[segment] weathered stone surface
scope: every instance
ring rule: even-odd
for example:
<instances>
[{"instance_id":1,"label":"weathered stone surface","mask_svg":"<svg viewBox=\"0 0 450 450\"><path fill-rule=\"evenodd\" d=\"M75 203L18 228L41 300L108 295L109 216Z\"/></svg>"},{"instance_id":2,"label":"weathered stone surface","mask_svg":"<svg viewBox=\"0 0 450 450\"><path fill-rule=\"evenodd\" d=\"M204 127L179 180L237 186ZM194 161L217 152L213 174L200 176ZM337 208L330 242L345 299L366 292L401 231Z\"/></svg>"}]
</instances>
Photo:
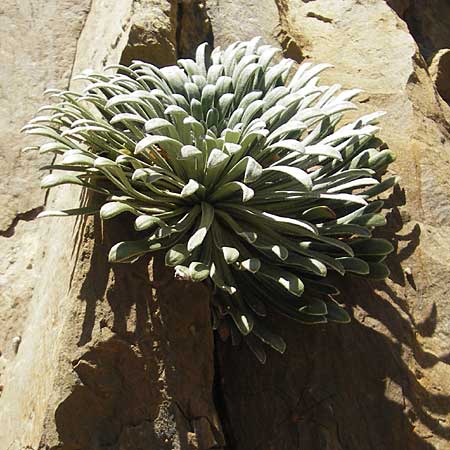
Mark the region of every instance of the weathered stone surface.
<instances>
[{"instance_id":1,"label":"weathered stone surface","mask_svg":"<svg viewBox=\"0 0 450 450\"><path fill-rule=\"evenodd\" d=\"M45 194L39 187L40 173L37 168L45 162L33 152L22 153L20 149L34 141L18 131L44 102L43 91L49 87L67 88L71 76L78 38L88 11L90 0L64 1L49 1L43 2L35 0L24 2L5 0L0 4L0 35L2 44L0 50L2 69L0 73L0 175L1 179L0 200L1 211L0 220L0 246L3 256L0 263L0 351L3 362L0 366L0 384L3 384L2 375L4 368L16 358L12 340L23 333L30 300L39 278L40 242L38 238L38 224L31 222L42 209L45 202Z\"/></svg>"},{"instance_id":2,"label":"weathered stone surface","mask_svg":"<svg viewBox=\"0 0 450 450\"><path fill-rule=\"evenodd\" d=\"M164 0L142 0L133 2L132 13L132 22L130 26L127 43L122 55L122 63L128 65L135 59L150 61L154 64L161 66L175 63L176 57L177 8L178 8L177 2Z\"/></svg>"},{"instance_id":3,"label":"weathered stone surface","mask_svg":"<svg viewBox=\"0 0 450 450\"><path fill-rule=\"evenodd\" d=\"M287 353L282 357L272 353L265 367L258 368L248 350L219 345L220 373L231 447L241 449L400 449L443 449L448 447L450 399L448 344L449 339L450 307L447 294L450 269L446 250L450 243L447 236L450 223L448 165L450 150L448 128L423 61L405 23L382 1L316 1L310 2L278 2L278 16L273 15L272 22L278 20L291 36L300 35L298 43L302 56L314 62L328 62L336 66L323 75L323 83L340 82L345 88L360 87L365 90L358 114L379 109L386 111L381 136L398 155L392 171L401 175L402 183L390 200L394 207L387 233L396 243L398 253L390 258L391 278L387 284L374 284L348 279L342 287L341 299L353 312L354 320L349 326L305 327L287 323L282 317L273 318L273 324L287 339ZM266 10L262 4L260 16L252 10L251 22L245 18L253 3L241 2L240 6L212 24L216 44L258 33L267 21ZM250 24L243 34L239 35L241 23ZM224 35L224 30L236 30Z\"/></svg>"},{"instance_id":4,"label":"weathered stone surface","mask_svg":"<svg viewBox=\"0 0 450 450\"><path fill-rule=\"evenodd\" d=\"M195 57L195 50L197 46L204 42L212 43L213 38L211 30L211 21L207 11L206 2L203 0L192 1L194 0L186 0L182 2L178 2L176 35L177 39L177 58L191 58Z\"/></svg>"},{"instance_id":5,"label":"weathered stone surface","mask_svg":"<svg viewBox=\"0 0 450 450\"><path fill-rule=\"evenodd\" d=\"M235 0L212 0L206 2L209 16L210 16L215 45L225 46L230 44L237 39L243 40L252 38L256 35L260 35L270 43L275 43L274 35L279 22L277 15L277 4L273 1L261 0L251 0L237 6ZM239 16L242 20L236 20Z\"/></svg>"},{"instance_id":6,"label":"weathered stone surface","mask_svg":"<svg viewBox=\"0 0 450 450\"><path fill-rule=\"evenodd\" d=\"M119 2L112 2L108 0L92 0L89 13L77 44L77 56L75 60L72 73L75 75L88 68L96 69L100 69L110 64L116 64L128 42L128 35L132 22L133 0L123 0ZM81 87L72 81L72 86Z\"/></svg>"},{"instance_id":7,"label":"weathered stone surface","mask_svg":"<svg viewBox=\"0 0 450 450\"><path fill-rule=\"evenodd\" d=\"M449 128L445 107L436 94L431 74L442 97L438 70L428 69L424 61L448 45L447 2L394 0L234 1L98 0L7 2L0 7L3 64L1 99L3 156L2 224L0 275L0 374L5 367L0 389L0 449L129 450L209 449L225 447L222 427L229 449L446 450L450 436L449 350L450 310L447 293L450 276ZM235 348L217 341L214 375L214 343L209 321L208 294L202 287L173 281L171 272L164 269L160 260L142 260L134 265L110 267L106 259L108 247L122 237L127 225L116 220L103 229L97 220L47 219L38 223L30 221L45 203L38 187L35 155L20 155L18 150L24 143L16 132L42 102L42 90L48 86L67 87L72 73L138 58L164 65L192 54L192 48L204 39L222 46L261 34L266 42L279 44L291 59L333 63L335 67L324 74L323 82L365 89L358 114L379 109L388 112L382 123L382 137L399 157L392 171L401 175L401 184L389 200L394 207L386 234L396 244L397 253L390 258L391 278L387 284L348 279L341 285L342 298L355 318L349 326L302 327L273 315L272 324L286 339L289 348L284 356L270 352L266 366L261 366L245 348ZM64 188L50 195L46 203L51 208L79 202L79 191Z\"/></svg>"},{"instance_id":8,"label":"weathered stone surface","mask_svg":"<svg viewBox=\"0 0 450 450\"><path fill-rule=\"evenodd\" d=\"M78 39L91 0L79 0L75 2L67 0L42 2L37 0L22 2L11 0L4 0L0 7L0 17L2 45L2 70L0 74L1 91L0 100L2 140L0 145L2 189L0 195L2 210L0 221L0 230L5 231L9 228L18 214L22 214L42 205L44 200L43 194L38 187L39 174L37 170L40 164L35 155L24 155L19 151L31 140L18 133L20 129L36 111L36 107L43 104L43 91L50 86L63 88L67 86L70 78Z\"/></svg>"},{"instance_id":9,"label":"weathered stone surface","mask_svg":"<svg viewBox=\"0 0 450 450\"><path fill-rule=\"evenodd\" d=\"M450 40L450 27L448 26L450 19L450 2L439 0L408 0L408 5L404 11L402 17L407 22L410 32L417 42L421 52L426 60L430 61L436 52L443 48L448 48ZM394 0L393 3L402 3L404 0Z\"/></svg>"},{"instance_id":10,"label":"weathered stone surface","mask_svg":"<svg viewBox=\"0 0 450 450\"><path fill-rule=\"evenodd\" d=\"M49 87L67 88L70 79L78 39L90 4L89 0L43 2L35 0L24 2L5 0L0 5L1 70L0 75L0 176L1 180L0 199L1 212L0 219L0 247L3 251L0 266L0 351L3 362L0 366L0 384L4 384L2 378L3 368L16 357L12 340L22 335L27 315L29 303L39 279L40 242L38 238L38 224L31 222L42 209L45 201L45 194L39 187L40 172L36 169L45 162L34 153L22 153L21 149L32 141L19 131L44 102L43 91Z\"/></svg>"},{"instance_id":11,"label":"weathered stone surface","mask_svg":"<svg viewBox=\"0 0 450 450\"><path fill-rule=\"evenodd\" d=\"M136 449L192 449L221 448L225 443L212 399L213 383L213 340L209 314L209 295L203 286L173 282L172 272L165 270L157 259L150 266L148 258L136 265L111 267L107 261L108 248L123 235L123 224L119 222L102 229L97 221L51 219L43 222L33 236L37 250L37 269L42 276L29 282L35 292L25 325L18 355L7 364L0 406L0 448L15 450L26 448L131 450ZM86 67L98 67L119 62L126 52L128 41L135 42L131 35L135 25L141 23L143 3L94 1L79 41L74 73ZM79 202L79 190L64 188L51 194L47 202L49 209ZM154 2L146 2L147 27L151 26L153 13L155 20L177 4ZM175 54L160 51L162 65L175 59ZM173 35L170 21L165 23L167 34ZM24 257L20 267L28 262Z\"/></svg>"},{"instance_id":12,"label":"weathered stone surface","mask_svg":"<svg viewBox=\"0 0 450 450\"><path fill-rule=\"evenodd\" d=\"M450 104L450 49L440 49L433 58L429 68L429 71L432 78L440 95L446 102Z\"/></svg>"}]
</instances>

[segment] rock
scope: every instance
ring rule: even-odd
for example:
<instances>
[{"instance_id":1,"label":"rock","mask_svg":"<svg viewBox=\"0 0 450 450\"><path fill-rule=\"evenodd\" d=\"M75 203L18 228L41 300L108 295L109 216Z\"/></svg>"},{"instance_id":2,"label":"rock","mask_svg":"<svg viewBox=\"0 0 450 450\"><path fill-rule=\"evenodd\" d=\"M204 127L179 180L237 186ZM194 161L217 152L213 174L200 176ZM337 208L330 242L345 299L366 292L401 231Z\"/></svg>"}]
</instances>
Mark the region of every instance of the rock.
<instances>
[{"instance_id":1,"label":"rock","mask_svg":"<svg viewBox=\"0 0 450 450\"><path fill-rule=\"evenodd\" d=\"M2 140L0 145L2 189L0 195L2 210L0 221L0 231L6 232L12 225L16 217L43 205L44 201L44 194L39 188L39 168L42 162L34 153L23 154L20 150L34 140L19 133L20 128L36 113L36 109L44 103L43 91L50 86L62 88L68 86L78 38L89 6L90 0L79 0L75 2L67 0L30 3L24 3L11 0L5 0L0 7L2 50L2 70L0 76L2 88L0 95L0 130L2 130Z\"/></svg>"},{"instance_id":2,"label":"rock","mask_svg":"<svg viewBox=\"0 0 450 450\"><path fill-rule=\"evenodd\" d=\"M1 262L0 267L0 368L2 391L0 399L0 449L44 448L66 450L150 450L234 448L345 450L442 450L448 448L450 379L448 282L450 278L449 125L424 60L448 46L447 5L445 1L324 0L306 1L232 0L184 1L146 0L57 2L38 0L21 5L8 0L0 8L4 51L2 85L11 87L1 92L3 159ZM163 65L192 54L192 48L204 39L221 46L257 35L280 48L295 61L331 62L335 67L324 74L323 81L366 90L358 113L386 110L381 136L398 155L391 172L401 175L401 183L388 200L393 206L385 236L393 240L397 253L389 258L391 277L387 284L348 278L341 284L342 300L354 317L350 325L300 326L274 314L268 321L288 342L285 356L269 352L267 364L261 367L248 350L213 341L209 311L209 293L201 286L173 280L173 272L164 268L160 258L111 267L107 261L107 250L129 227L119 219L101 226L98 220L47 219L36 222L32 220L45 204L52 209L80 202L80 191L64 187L44 198L38 187L37 166L42 163L31 153L23 155L17 151L26 142L16 132L43 101L41 93L46 86L80 88L70 77L88 67L98 68L139 58ZM440 77L447 72L442 55L429 69L443 98ZM22 336L17 356L11 343L15 336Z\"/></svg>"},{"instance_id":3,"label":"rock","mask_svg":"<svg viewBox=\"0 0 450 450\"><path fill-rule=\"evenodd\" d=\"M35 288L29 311L22 311L23 330L20 350L12 362L8 358L0 407L0 447L15 450L24 448L132 450L142 448L168 449L221 448L225 443L212 397L214 373L213 338L210 321L209 294L203 286L173 281L173 274L156 259L150 266L148 258L136 265L112 266L107 261L108 249L123 236L123 223L113 223L101 230L98 220L51 219L39 221L40 227L35 226L30 254L36 253L32 266L41 276L30 284ZM77 55L72 55L74 74L87 67L100 68L107 64L113 64L130 55L146 60L147 54L140 55L133 30L142 25L142 12L146 15L145 29L156 36L175 36L171 21L159 21L177 3L163 2L117 2L113 4L94 0L77 45ZM49 209L80 202L80 191L65 187L50 194L47 201ZM166 64L175 58L175 53L167 53L166 41L159 47L153 42L161 57L160 64ZM18 255L14 260L28 273L29 259ZM8 325L14 322L14 317L6 317Z\"/></svg>"},{"instance_id":4,"label":"rock","mask_svg":"<svg viewBox=\"0 0 450 450\"><path fill-rule=\"evenodd\" d=\"M21 149L36 140L19 131L45 102L43 92L48 87L67 88L69 83L79 35L88 11L90 0L31 2L21 2L5 0L0 5L0 36L2 43L1 58L0 87L0 175L1 179L0 200L1 211L0 220L0 246L2 250L2 258L0 264L0 346L6 358L11 361L14 355L11 343L14 336L21 335L25 326L29 303L40 277L39 266L32 270L25 269L41 256L41 243L39 239L39 225L32 221L43 208L46 194L39 187L40 173L37 169L47 161L34 152L22 153ZM0 381L4 369L0 366Z\"/></svg>"},{"instance_id":5,"label":"rock","mask_svg":"<svg viewBox=\"0 0 450 450\"><path fill-rule=\"evenodd\" d=\"M241 6L237 7L235 0L212 0L206 2L207 9L211 22L212 31L215 45L225 46L230 44L238 39L243 40L247 40L252 38L256 35L261 36L269 43L275 43L276 41L273 34L279 24L277 2L265 0L250 0ZM235 20L236 14L240 14L244 20ZM232 21L227 19L232 17Z\"/></svg>"},{"instance_id":6,"label":"rock","mask_svg":"<svg viewBox=\"0 0 450 450\"><path fill-rule=\"evenodd\" d=\"M444 0L416 0L409 1L409 5L405 11L401 6L399 11L394 5L393 7L407 23L410 32L416 41L422 54L427 61L430 61L435 53L441 49L449 47L450 37L450 29L448 26L450 19L450 3ZM404 4L404 0L392 0L391 4ZM400 13L403 9L403 14Z\"/></svg>"},{"instance_id":7,"label":"rock","mask_svg":"<svg viewBox=\"0 0 450 450\"><path fill-rule=\"evenodd\" d=\"M411 0L387 0L387 4L400 16L398 17L404 18L405 14L408 10L408 9L412 7L412 3Z\"/></svg>"},{"instance_id":8,"label":"rock","mask_svg":"<svg viewBox=\"0 0 450 450\"><path fill-rule=\"evenodd\" d=\"M132 18L132 22L129 28L127 44L121 56L121 63L128 65L135 59L150 61L159 66L169 65L174 63L176 59L176 41L177 19L177 2L164 0L144 0L137 2L133 2Z\"/></svg>"},{"instance_id":9,"label":"rock","mask_svg":"<svg viewBox=\"0 0 450 450\"><path fill-rule=\"evenodd\" d=\"M5 0L0 5L0 32L2 44L2 69L0 75L0 128L1 132L0 151L0 174L1 178L0 201L1 208L0 225L0 244L3 256L0 265L0 345L9 361L13 359L11 340L16 334L21 334L25 326L29 303L40 274L38 270L26 270L26 266L39 257L38 225L31 222L43 208L46 194L39 188L40 173L37 168L46 162L34 152L22 153L21 149L35 140L20 133L21 127L32 118L38 108L44 104L43 91L49 87L68 88L78 38L88 10L90 0L31 2L21 2ZM0 381L4 369L0 368Z\"/></svg>"},{"instance_id":10,"label":"rock","mask_svg":"<svg viewBox=\"0 0 450 450\"><path fill-rule=\"evenodd\" d=\"M89 13L77 43L77 55L73 62L72 74L78 74L86 69L99 69L111 64L117 64L128 42L128 37L132 21L134 0L123 0L119 2L110 2L102 0L92 0ZM70 87L80 88L79 84L72 82ZM94 41L97 45L92 45Z\"/></svg>"},{"instance_id":11,"label":"rock","mask_svg":"<svg viewBox=\"0 0 450 450\"><path fill-rule=\"evenodd\" d=\"M437 52L433 58L429 68L429 72L434 82L439 93L444 100L448 103L450 103L450 49L442 49Z\"/></svg>"},{"instance_id":12,"label":"rock","mask_svg":"<svg viewBox=\"0 0 450 450\"><path fill-rule=\"evenodd\" d=\"M397 449L426 450L447 448L450 435L449 408L450 393L448 355L450 304L446 295L450 271L447 248L450 223L448 165L450 150L448 127L423 60L406 25L384 1L362 2L356 0L334 1L317 0L312 2L278 2L278 11L272 13L272 24L278 21L290 36L302 36L298 42L304 57L316 63L327 62L336 66L323 74L322 83L341 83L345 88L358 87L364 89L368 101L360 104L358 114L378 110L386 111L386 118L381 121L381 136L398 155L391 172L401 175L401 184L389 201L394 205L386 235L395 242L397 254L390 257L391 279L385 284L346 279L340 300L353 311L353 322L347 326L309 327L291 323L276 315L270 322L287 340L286 355L270 354L265 367L257 368L250 352L243 348L237 350L219 342L221 388L229 440L234 448L295 449L299 448L330 449ZM243 1L237 9L230 8L225 16L218 13L214 1L210 4L215 44L221 45L230 40L257 34L268 21L267 10L253 11L253 3ZM406 277L401 267L410 267L412 276ZM250 24L241 34L241 23ZM402 223L401 216L410 219Z\"/></svg>"}]
</instances>

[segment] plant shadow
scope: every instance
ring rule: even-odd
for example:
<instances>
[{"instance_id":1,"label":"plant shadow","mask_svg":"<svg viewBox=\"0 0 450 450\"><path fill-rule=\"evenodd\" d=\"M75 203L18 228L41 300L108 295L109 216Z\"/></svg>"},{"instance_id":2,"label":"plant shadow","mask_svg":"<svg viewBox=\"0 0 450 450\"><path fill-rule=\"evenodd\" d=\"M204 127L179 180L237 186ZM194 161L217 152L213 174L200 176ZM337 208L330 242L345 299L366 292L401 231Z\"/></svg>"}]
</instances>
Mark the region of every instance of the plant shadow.
<instances>
[{"instance_id":1,"label":"plant shadow","mask_svg":"<svg viewBox=\"0 0 450 450\"><path fill-rule=\"evenodd\" d=\"M230 430L233 450L290 450L308 448L319 450L433 450L435 443L450 440L450 429L441 419L450 413L450 397L427 388L423 372L441 363L450 363L450 354L438 357L423 348L417 336L430 337L434 333L438 313L436 305L431 305L428 317L420 323L415 323L410 304L404 294L406 288L411 297L417 288L412 273L404 265L405 260L413 256L420 242L421 231L418 224L403 224L400 207L406 202L403 189L396 188L386 203L392 210L388 217L388 226L379 234L393 242L396 250L388 259L391 276L388 282L374 282L362 278L346 277L340 283L341 296L337 299L351 308L353 317L350 325L328 324L323 326L298 324L272 312L264 322L287 341L287 351L283 356L269 350L268 362L262 367L246 347L233 348L228 342L224 343L217 339L218 359L222 397Z\"/></svg>"},{"instance_id":2,"label":"plant shadow","mask_svg":"<svg viewBox=\"0 0 450 450\"><path fill-rule=\"evenodd\" d=\"M417 289L414 273L404 264L416 255L422 233L419 224L404 221L400 209L405 203L405 192L397 187L387 201L387 206L392 209L388 216L388 226L378 234L394 243L395 252L387 259L391 274L387 283L349 277L342 280L340 301L352 309L353 321L348 325L304 326L289 321L273 312L265 321L288 342L285 356L270 352L267 364L262 367L246 347L234 348L216 338L216 397L220 397L221 418L226 421L229 450L291 450L303 448L347 450L431 450L436 448L434 439L450 441L450 430L440 418L450 413L450 397L430 390L423 381L425 371L441 363L450 364L450 353L439 357L423 348L419 337L432 337L435 331L438 315L437 304L430 305L429 316L417 324L404 294L407 288L411 296ZM171 370L171 384L174 390L183 390L177 377L190 371L193 363L180 356L180 352L197 358L195 350L203 345L199 336L187 347L181 347L193 337L184 334L173 340L170 333L184 322L182 307L170 305L174 298L183 299L184 288L173 280L173 275L160 266L157 285L149 277L149 258L144 258L132 265L110 265L107 259L108 249L133 227L125 220L107 222L104 229L99 217L94 217L81 224L76 252L78 259L90 258L86 274L73 274L84 277L79 297L84 303L83 321L78 346L88 345L92 340L95 327L108 328L120 342L129 343L124 348L128 355L130 346L137 345L146 361L146 367L158 365L157 359L162 358ZM196 394L193 387L175 409L183 417L193 415L189 405ZM166 320L161 322L160 312L151 307L154 300L151 291L156 288L171 301L159 305ZM190 314L199 314L198 326L210 323L204 308ZM141 421L155 420L155 413L143 407ZM117 410L101 410L97 415L110 415L114 430ZM212 362L203 360L202 373L210 373L206 368ZM146 376L154 380L157 372L151 369ZM154 336L159 336L159 345L155 355ZM119 393L117 403L125 403L124 393ZM126 417L119 420L120 424L137 420ZM97 373L92 379L92 385L97 383ZM114 366L114 371L124 372L118 367ZM86 243L86 239L92 243L92 249ZM137 237L131 232L128 238ZM179 357L184 361L179 367Z\"/></svg>"},{"instance_id":3,"label":"plant shadow","mask_svg":"<svg viewBox=\"0 0 450 450\"><path fill-rule=\"evenodd\" d=\"M94 449L101 443L103 449L116 450L127 448L157 448L163 450L175 448L189 448L188 435L201 431L197 439L221 445L223 441L211 396L213 377L213 338L210 322L209 293L203 285L174 280L173 271L165 267L162 255L144 256L132 264L109 264L108 251L118 241L138 238L138 233L133 231L133 217L125 215L103 223L98 216L87 218L81 226L83 233L79 232L75 252L78 262L72 277L72 289L78 289L81 313L77 358L72 365L80 382L58 407L56 414L58 432L67 448ZM78 420L73 420L73 412L80 412Z\"/></svg>"}]
</instances>

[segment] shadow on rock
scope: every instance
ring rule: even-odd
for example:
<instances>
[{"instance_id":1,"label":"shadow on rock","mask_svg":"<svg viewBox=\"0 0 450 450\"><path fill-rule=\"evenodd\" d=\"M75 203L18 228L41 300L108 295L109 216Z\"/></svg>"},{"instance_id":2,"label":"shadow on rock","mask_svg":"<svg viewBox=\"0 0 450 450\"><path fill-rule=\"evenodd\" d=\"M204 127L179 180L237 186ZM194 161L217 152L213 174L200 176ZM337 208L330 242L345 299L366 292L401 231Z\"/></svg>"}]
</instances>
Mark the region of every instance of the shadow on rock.
<instances>
[{"instance_id":1,"label":"shadow on rock","mask_svg":"<svg viewBox=\"0 0 450 450\"><path fill-rule=\"evenodd\" d=\"M132 264L110 264L107 259L109 248L120 240L137 238L132 226L131 217L122 216L119 220L112 220L102 224L99 218L89 219L84 226L84 234L78 243L77 251L80 267L74 273L74 289L82 279L79 300L84 303L76 356L72 363L75 381L70 386L71 391L56 410L56 423L61 443L58 449L109 450L180 449L217 448L223 446L223 437L212 399L212 386L214 373L212 332L210 323L209 294L203 285L173 280L173 271L166 268L160 254L152 260L149 255Z\"/></svg>"},{"instance_id":2,"label":"shadow on rock","mask_svg":"<svg viewBox=\"0 0 450 450\"><path fill-rule=\"evenodd\" d=\"M450 440L450 430L439 420L450 412L450 397L429 391L421 381L422 371L441 362L447 362L448 356L439 358L423 349L416 335L429 336L433 334L437 315L435 305L431 307L429 316L417 326L414 320L405 297L401 295L407 283L416 289L402 269L402 262L415 253L420 241L420 225L408 224L409 232L405 232L399 208L404 202L404 192L398 188L387 202L394 208L382 236L392 241L398 251L388 259L392 277L387 283L347 277L340 284L341 295L340 300L353 310L353 321L348 325L329 324L322 326L301 325L275 313L265 319L276 332L284 337L287 343L287 350L284 356L271 351L266 366L260 365L246 347L233 348L230 344L217 340L221 395L235 450L293 450L304 449L327 450L432 450L436 447L430 441L433 435Z\"/></svg>"}]
</instances>

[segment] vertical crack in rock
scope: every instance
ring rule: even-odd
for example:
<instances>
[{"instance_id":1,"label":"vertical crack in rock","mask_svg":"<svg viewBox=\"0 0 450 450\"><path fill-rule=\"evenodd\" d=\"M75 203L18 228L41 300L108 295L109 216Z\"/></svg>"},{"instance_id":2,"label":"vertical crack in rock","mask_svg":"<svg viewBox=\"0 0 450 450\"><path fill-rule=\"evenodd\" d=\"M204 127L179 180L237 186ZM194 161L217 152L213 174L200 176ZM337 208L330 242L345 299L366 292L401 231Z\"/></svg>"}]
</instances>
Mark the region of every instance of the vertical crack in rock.
<instances>
[{"instance_id":1,"label":"vertical crack in rock","mask_svg":"<svg viewBox=\"0 0 450 450\"><path fill-rule=\"evenodd\" d=\"M130 65L133 60L149 61L158 66L162 66L174 64L176 60L176 37L177 15L178 6L176 0L155 2L154 0L134 0L132 4L132 17L128 37L128 42L122 54L120 63L124 65Z\"/></svg>"},{"instance_id":2,"label":"vertical crack in rock","mask_svg":"<svg viewBox=\"0 0 450 450\"><path fill-rule=\"evenodd\" d=\"M224 380L221 368L221 363L219 355L219 348L217 340L219 339L217 334L215 331L214 336L214 371L213 394L213 398L218 415L221 423L226 445L225 449L232 450L236 448L236 441L233 434L233 430L227 406L223 384Z\"/></svg>"},{"instance_id":3,"label":"vertical crack in rock","mask_svg":"<svg viewBox=\"0 0 450 450\"><path fill-rule=\"evenodd\" d=\"M177 17L176 26L176 50L177 58L181 57L180 56L181 41L181 37L183 26L182 21L183 23L183 12L184 8L183 1L181 0L177 0L177 12L176 19Z\"/></svg>"},{"instance_id":4,"label":"vertical crack in rock","mask_svg":"<svg viewBox=\"0 0 450 450\"><path fill-rule=\"evenodd\" d=\"M206 41L213 49L214 45L214 36L210 18L208 14L206 2L200 1L178 0L176 32L176 48L177 58L194 58L196 46ZM230 449L234 448L234 440L223 391L222 384L220 365L218 354L218 349L215 341L217 337L214 332L213 352L214 370L212 393L214 405L218 415L219 423L222 429L223 436L215 440L225 445L223 447L210 447L213 448L219 448ZM197 429L196 421L193 421L194 431L202 431ZM211 424L206 428L215 428ZM202 432L198 433L201 441Z\"/></svg>"},{"instance_id":5,"label":"vertical crack in rock","mask_svg":"<svg viewBox=\"0 0 450 450\"><path fill-rule=\"evenodd\" d=\"M214 38L210 19L208 15L206 2L202 0L198 1L186 0L178 0L176 38L177 58L191 58L195 56L195 50L198 45L204 42L208 42L213 48L214 44Z\"/></svg>"},{"instance_id":6,"label":"vertical crack in rock","mask_svg":"<svg viewBox=\"0 0 450 450\"><path fill-rule=\"evenodd\" d=\"M86 26L86 23L90 14L92 10L93 0L89 0L89 3L86 9L86 13L83 25L80 30L76 39L76 44L72 62L70 70L70 74L67 83L67 89L69 89L74 75L74 71L76 64L77 58L79 57L80 45L80 38ZM45 202L47 202L48 190L45 198ZM52 164L55 161L53 160Z\"/></svg>"}]
</instances>

